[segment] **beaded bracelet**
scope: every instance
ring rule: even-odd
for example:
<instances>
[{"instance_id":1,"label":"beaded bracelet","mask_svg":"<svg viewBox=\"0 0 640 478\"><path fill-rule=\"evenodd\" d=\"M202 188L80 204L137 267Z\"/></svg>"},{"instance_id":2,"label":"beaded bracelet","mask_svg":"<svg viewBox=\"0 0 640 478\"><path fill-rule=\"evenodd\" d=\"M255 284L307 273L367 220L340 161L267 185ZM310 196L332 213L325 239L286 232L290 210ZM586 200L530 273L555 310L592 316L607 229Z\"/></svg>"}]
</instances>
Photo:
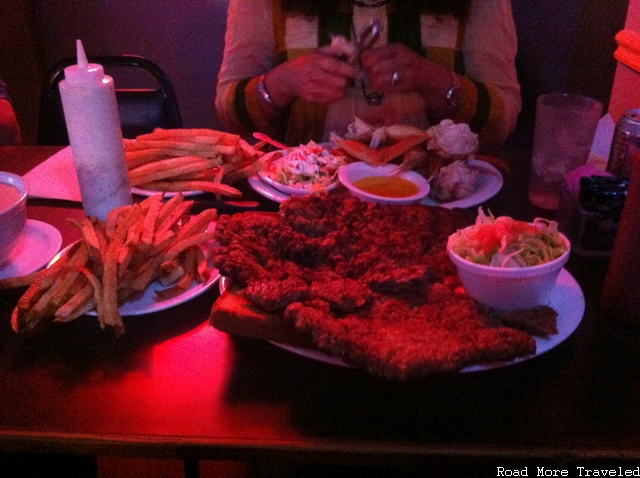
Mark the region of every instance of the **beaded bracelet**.
<instances>
[{"instance_id":1,"label":"beaded bracelet","mask_svg":"<svg viewBox=\"0 0 640 478\"><path fill-rule=\"evenodd\" d=\"M258 91L263 100L273 108L276 109L281 109L272 99L266 90L264 82L265 76L262 74L258 80L258 86L257 84Z\"/></svg>"}]
</instances>

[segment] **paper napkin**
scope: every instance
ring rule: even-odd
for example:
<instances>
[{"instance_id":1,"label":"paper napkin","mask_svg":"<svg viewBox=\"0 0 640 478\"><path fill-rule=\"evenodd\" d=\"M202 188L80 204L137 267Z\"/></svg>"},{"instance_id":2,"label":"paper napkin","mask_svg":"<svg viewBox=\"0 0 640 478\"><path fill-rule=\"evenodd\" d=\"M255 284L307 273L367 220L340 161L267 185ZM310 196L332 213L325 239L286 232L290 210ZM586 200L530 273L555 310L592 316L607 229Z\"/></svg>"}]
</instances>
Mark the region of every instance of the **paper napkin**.
<instances>
[{"instance_id":1,"label":"paper napkin","mask_svg":"<svg viewBox=\"0 0 640 478\"><path fill-rule=\"evenodd\" d=\"M81 193L73 159L72 151L70 147L66 147L24 175L29 188L29 197L37 198L60 199L81 202Z\"/></svg>"}]
</instances>

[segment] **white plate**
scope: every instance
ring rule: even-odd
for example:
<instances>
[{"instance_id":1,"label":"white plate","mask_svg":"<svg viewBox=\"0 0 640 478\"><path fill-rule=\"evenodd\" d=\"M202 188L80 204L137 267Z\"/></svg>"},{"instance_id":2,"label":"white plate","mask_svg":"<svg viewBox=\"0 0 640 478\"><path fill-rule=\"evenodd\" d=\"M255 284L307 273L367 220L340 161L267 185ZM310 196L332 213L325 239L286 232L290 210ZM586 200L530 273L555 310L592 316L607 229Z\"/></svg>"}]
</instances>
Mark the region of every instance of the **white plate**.
<instances>
[{"instance_id":1,"label":"white plate","mask_svg":"<svg viewBox=\"0 0 640 478\"><path fill-rule=\"evenodd\" d=\"M248 177L249 185L257 192L268 199L280 203L294 195L306 195L311 191L291 187L281 184L267 176L262 170L256 174ZM265 154L260 160L264 162L268 162L270 156L277 154L287 153L281 149ZM336 175L335 181L325 189L330 191L336 188L340 184ZM319 147L330 148L330 143L318 143Z\"/></svg>"},{"instance_id":2,"label":"white plate","mask_svg":"<svg viewBox=\"0 0 640 478\"><path fill-rule=\"evenodd\" d=\"M248 177L248 182L251 187L258 193L264 197L271 200L275 202L281 203L286 200L290 198L290 195L284 193L271 186L265 182L261 180L257 174Z\"/></svg>"},{"instance_id":3,"label":"white plate","mask_svg":"<svg viewBox=\"0 0 640 478\"><path fill-rule=\"evenodd\" d=\"M178 192L168 192L148 190L133 186L131 188L132 193L137 195L149 197L158 194L163 194L165 198L170 198L176 196ZM182 193L184 197L199 195L205 192L197 190L195 191L183 191Z\"/></svg>"},{"instance_id":4,"label":"white plate","mask_svg":"<svg viewBox=\"0 0 640 478\"><path fill-rule=\"evenodd\" d=\"M57 228L49 224L28 218L22 234L19 239L7 262L0 266L0 279L18 277L32 273L46 266L59 251L62 243L62 238L60 233Z\"/></svg>"},{"instance_id":5,"label":"white plate","mask_svg":"<svg viewBox=\"0 0 640 478\"><path fill-rule=\"evenodd\" d=\"M157 281L150 284L141 297L135 301L127 302L118 308L122 317L148 314L161 311L181 304L198 296L206 291L213 286L220 277L218 269L210 269L211 273L209 279L203 283L198 283L194 281L190 289L177 296L167 300L157 300L155 292L167 289L172 286L163 286ZM214 247L214 240L203 244L202 248L209 263L211 264ZM55 256L51 263L55 262L58 258L74 244L72 244ZM97 314L95 310L90 310L86 315L96 316Z\"/></svg>"},{"instance_id":6,"label":"white plate","mask_svg":"<svg viewBox=\"0 0 640 478\"><path fill-rule=\"evenodd\" d=\"M453 208L467 208L479 205L486 201L499 192L503 185L503 178L500 172L492 165L484 161L473 159L469 159L468 165L479 172L473 192L468 197L453 201L441 203L427 197L420 202L425 205L438 206L450 209Z\"/></svg>"},{"instance_id":7,"label":"white plate","mask_svg":"<svg viewBox=\"0 0 640 478\"><path fill-rule=\"evenodd\" d=\"M585 308L585 299L580 286L570 273L566 269L562 269L548 305L558 312L557 324L559 332L547 339L536 337L536 351L534 355L515 359L511 361L494 363L483 365L476 365L463 368L460 373L475 372L504 367L516 364L538 356L554 348L563 342L576 330L582 319ZM336 366L351 367L340 358L326 354L318 350L298 347L276 342L270 342L278 347L298 355L314 360Z\"/></svg>"}]
</instances>

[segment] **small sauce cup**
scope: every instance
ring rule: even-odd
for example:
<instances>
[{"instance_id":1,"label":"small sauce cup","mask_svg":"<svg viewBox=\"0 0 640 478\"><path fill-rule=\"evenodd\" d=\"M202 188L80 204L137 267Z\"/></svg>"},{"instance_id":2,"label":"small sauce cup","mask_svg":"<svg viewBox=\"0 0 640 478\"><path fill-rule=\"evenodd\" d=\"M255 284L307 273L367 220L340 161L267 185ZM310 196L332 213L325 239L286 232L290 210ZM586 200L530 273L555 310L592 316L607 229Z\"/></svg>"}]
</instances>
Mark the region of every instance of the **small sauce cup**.
<instances>
[{"instance_id":1,"label":"small sauce cup","mask_svg":"<svg viewBox=\"0 0 640 478\"><path fill-rule=\"evenodd\" d=\"M355 162L339 168L338 179L350 192L354 196L364 201L382 204L394 204L398 205L415 203L426 197L430 189L429 182L421 175L413 171L400 171L397 165L372 166L365 162Z\"/></svg>"},{"instance_id":2,"label":"small sauce cup","mask_svg":"<svg viewBox=\"0 0 640 478\"><path fill-rule=\"evenodd\" d=\"M20 237L26 225L26 209L27 195L28 191L26 182L19 176L8 172L0 172L0 266L8 260Z\"/></svg>"}]
</instances>

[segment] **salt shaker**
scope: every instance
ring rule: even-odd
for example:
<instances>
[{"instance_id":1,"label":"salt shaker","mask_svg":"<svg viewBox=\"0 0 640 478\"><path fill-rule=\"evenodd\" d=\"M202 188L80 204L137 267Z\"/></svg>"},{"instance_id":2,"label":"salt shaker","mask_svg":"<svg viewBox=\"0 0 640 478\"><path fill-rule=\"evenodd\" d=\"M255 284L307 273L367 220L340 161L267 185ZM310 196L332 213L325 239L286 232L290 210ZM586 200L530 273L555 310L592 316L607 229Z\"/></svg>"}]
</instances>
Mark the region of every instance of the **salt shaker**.
<instances>
[{"instance_id":1,"label":"salt shaker","mask_svg":"<svg viewBox=\"0 0 640 478\"><path fill-rule=\"evenodd\" d=\"M78 178L84 210L87 216L94 216L102 220L106 219L108 213L114 208L132 204L132 197L125 156L123 139L116 98L113 78L105 74L102 66L98 64L88 63L81 41L77 39L77 64L65 68L65 79L61 81L59 86L68 134Z\"/></svg>"},{"instance_id":2,"label":"salt shaker","mask_svg":"<svg viewBox=\"0 0 640 478\"><path fill-rule=\"evenodd\" d=\"M603 309L614 318L623 322L633 325L640 325L640 265L640 157L636 157L633 162L628 192L622 211L618 230L612 252L608 270L606 275L600 302Z\"/></svg>"}]
</instances>

